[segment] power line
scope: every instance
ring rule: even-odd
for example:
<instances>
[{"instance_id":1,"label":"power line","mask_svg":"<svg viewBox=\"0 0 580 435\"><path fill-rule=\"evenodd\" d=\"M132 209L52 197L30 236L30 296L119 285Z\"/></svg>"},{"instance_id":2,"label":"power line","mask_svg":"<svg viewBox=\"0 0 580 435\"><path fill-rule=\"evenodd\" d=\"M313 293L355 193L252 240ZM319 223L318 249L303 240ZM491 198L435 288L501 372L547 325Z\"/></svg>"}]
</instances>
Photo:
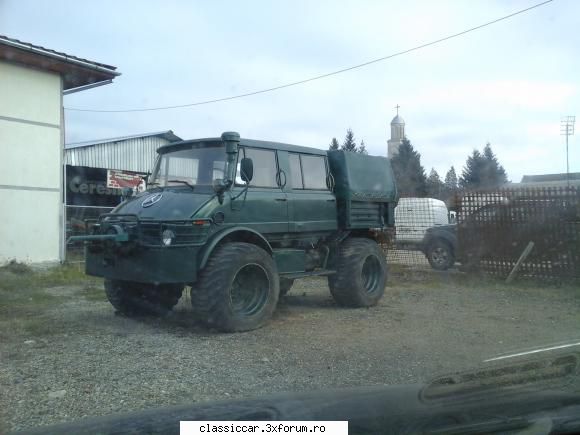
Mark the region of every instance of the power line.
<instances>
[{"instance_id":1,"label":"power line","mask_svg":"<svg viewBox=\"0 0 580 435\"><path fill-rule=\"evenodd\" d=\"M380 62L434 45L466 34L497 23L511 18L552 2L553 0L548 0L534 5L502 17L451 35L408 49L379 58L328 73L297 81L273 87L241 94L220 98L179 105L164 106L151 108L142 108L119 110L105 110L93 109L71 108L65 108L65 110L72 111L86 112L113 113L141 112L173 109L191 107L227 101L275 91L303 84L333 76Z\"/></svg>"}]
</instances>

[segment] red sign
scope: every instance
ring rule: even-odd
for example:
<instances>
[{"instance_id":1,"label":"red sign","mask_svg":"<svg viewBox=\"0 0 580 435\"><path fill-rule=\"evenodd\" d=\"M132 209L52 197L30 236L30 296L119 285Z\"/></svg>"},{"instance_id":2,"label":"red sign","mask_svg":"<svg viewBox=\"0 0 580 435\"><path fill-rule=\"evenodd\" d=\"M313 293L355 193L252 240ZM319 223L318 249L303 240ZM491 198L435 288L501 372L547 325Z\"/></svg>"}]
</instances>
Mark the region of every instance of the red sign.
<instances>
[{"instance_id":1,"label":"red sign","mask_svg":"<svg viewBox=\"0 0 580 435\"><path fill-rule=\"evenodd\" d=\"M137 191L143 191L145 188L145 182L141 175L131 172L127 171L113 170L107 170L107 187L112 188L118 188L129 187L134 189Z\"/></svg>"}]
</instances>

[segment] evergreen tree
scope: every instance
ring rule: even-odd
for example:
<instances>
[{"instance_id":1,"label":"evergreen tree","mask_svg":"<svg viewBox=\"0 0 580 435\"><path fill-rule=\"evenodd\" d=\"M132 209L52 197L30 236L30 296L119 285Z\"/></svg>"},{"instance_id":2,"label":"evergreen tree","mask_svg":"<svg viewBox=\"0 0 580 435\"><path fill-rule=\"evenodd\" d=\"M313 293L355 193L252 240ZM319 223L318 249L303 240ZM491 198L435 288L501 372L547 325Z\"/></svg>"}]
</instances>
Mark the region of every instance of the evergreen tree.
<instances>
[{"instance_id":1,"label":"evergreen tree","mask_svg":"<svg viewBox=\"0 0 580 435\"><path fill-rule=\"evenodd\" d=\"M491 145L487 142L483 154L476 150L468 158L464 167L460 181L461 187L468 189L491 189L499 187L507 182L507 175L504 168L500 164L495 155L491 149Z\"/></svg>"},{"instance_id":2,"label":"evergreen tree","mask_svg":"<svg viewBox=\"0 0 580 435\"><path fill-rule=\"evenodd\" d=\"M421 197L425 196L427 192L426 185L426 178L425 171L420 162L420 155L413 147L409 140L405 137L399 147L399 151L397 155L391 159L391 163L397 184L398 191L403 196L416 196Z\"/></svg>"},{"instance_id":3,"label":"evergreen tree","mask_svg":"<svg viewBox=\"0 0 580 435\"><path fill-rule=\"evenodd\" d=\"M360 146L359 147L357 151L362 154L368 154L364 141L365 140L361 140Z\"/></svg>"},{"instance_id":4,"label":"evergreen tree","mask_svg":"<svg viewBox=\"0 0 580 435\"><path fill-rule=\"evenodd\" d=\"M498 187L504 184L508 181L506 172L502 165L500 165L498 160L492 150L489 141L484 148L483 156L486 162L485 171L483 176L484 182L484 187L489 188L493 188Z\"/></svg>"},{"instance_id":5,"label":"evergreen tree","mask_svg":"<svg viewBox=\"0 0 580 435\"><path fill-rule=\"evenodd\" d=\"M455 192L458 188L458 181L457 177L456 172L453 166L451 166L445 177L444 186L445 184L445 189L449 192Z\"/></svg>"},{"instance_id":6,"label":"evergreen tree","mask_svg":"<svg viewBox=\"0 0 580 435\"><path fill-rule=\"evenodd\" d=\"M357 151L357 147L352 130L349 128L347 131L341 150L355 152Z\"/></svg>"},{"instance_id":7,"label":"evergreen tree","mask_svg":"<svg viewBox=\"0 0 580 435\"><path fill-rule=\"evenodd\" d=\"M426 181L427 195L432 198L442 199L444 196L444 185L440 178L440 177L436 170L432 168L429 176Z\"/></svg>"},{"instance_id":8,"label":"evergreen tree","mask_svg":"<svg viewBox=\"0 0 580 435\"><path fill-rule=\"evenodd\" d=\"M457 175L453 165L447 172L445 177L444 184L444 198L448 203L450 198L451 199L455 197L459 189Z\"/></svg>"},{"instance_id":9,"label":"evergreen tree","mask_svg":"<svg viewBox=\"0 0 580 435\"><path fill-rule=\"evenodd\" d=\"M464 167L462 173L460 180L460 184L462 188L469 189L476 189L481 187L481 175L483 171L485 164L484 158L478 150L473 150L472 154L468 158Z\"/></svg>"},{"instance_id":10,"label":"evergreen tree","mask_svg":"<svg viewBox=\"0 0 580 435\"><path fill-rule=\"evenodd\" d=\"M340 146L336 138L334 137L333 137L329 146L329 150L339 150Z\"/></svg>"}]
</instances>

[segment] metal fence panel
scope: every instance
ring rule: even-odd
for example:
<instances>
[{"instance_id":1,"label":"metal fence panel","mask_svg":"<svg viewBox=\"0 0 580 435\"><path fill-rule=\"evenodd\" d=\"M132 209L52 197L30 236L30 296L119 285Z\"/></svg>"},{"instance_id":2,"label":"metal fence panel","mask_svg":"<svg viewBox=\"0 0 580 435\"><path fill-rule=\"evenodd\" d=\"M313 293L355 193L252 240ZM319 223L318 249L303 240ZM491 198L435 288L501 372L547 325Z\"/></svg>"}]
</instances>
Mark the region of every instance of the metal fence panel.
<instances>
[{"instance_id":1,"label":"metal fence panel","mask_svg":"<svg viewBox=\"0 0 580 435\"><path fill-rule=\"evenodd\" d=\"M528 277L558 281L580 281L580 191L574 187L568 188L538 188L508 189L489 192L464 192L456 201L458 208L458 246L466 269L478 269L505 278L511 271L528 244L533 241L533 248L529 256L523 261L519 274Z\"/></svg>"}]
</instances>

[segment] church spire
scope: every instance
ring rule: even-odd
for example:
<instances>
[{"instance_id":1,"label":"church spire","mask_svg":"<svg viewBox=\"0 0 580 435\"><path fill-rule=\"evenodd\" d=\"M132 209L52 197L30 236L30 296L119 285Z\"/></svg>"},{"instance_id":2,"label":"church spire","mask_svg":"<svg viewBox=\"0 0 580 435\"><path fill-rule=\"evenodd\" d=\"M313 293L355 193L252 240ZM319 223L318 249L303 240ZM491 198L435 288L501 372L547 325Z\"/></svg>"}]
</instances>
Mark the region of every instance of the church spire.
<instances>
[{"instance_id":1,"label":"church spire","mask_svg":"<svg viewBox=\"0 0 580 435\"><path fill-rule=\"evenodd\" d=\"M390 125L391 129L391 136L388 142L388 157L391 158L398 154L398 150L400 145L405 137L405 122L399 114L399 109L400 107L398 103L395 107L396 111L396 116L392 120Z\"/></svg>"}]
</instances>

